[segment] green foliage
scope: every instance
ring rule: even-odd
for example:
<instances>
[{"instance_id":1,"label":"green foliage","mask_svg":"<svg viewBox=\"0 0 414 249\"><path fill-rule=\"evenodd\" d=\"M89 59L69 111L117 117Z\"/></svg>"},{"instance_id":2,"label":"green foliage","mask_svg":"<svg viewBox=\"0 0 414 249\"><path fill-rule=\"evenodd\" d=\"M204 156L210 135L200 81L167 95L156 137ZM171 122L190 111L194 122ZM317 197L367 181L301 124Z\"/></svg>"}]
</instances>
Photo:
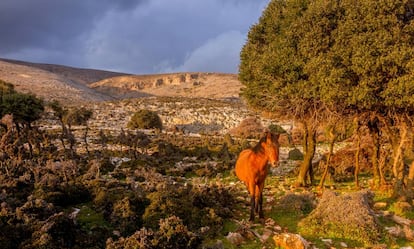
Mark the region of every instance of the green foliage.
<instances>
[{"instance_id":1,"label":"green foliage","mask_svg":"<svg viewBox=\"0 0 414 249\"><path fill-rule=\"evenodd\" d=\"M172 185L158 185L158 191L151 193L147 196L152 203L147 207L143 216L144 226L155 229L158 225L158 221L173 215L178 216L189 229L193 231L197 231L202 227L209 227L209 234L215 234L221 229L224 218L228 218L232 216L231 209L235 202L234 198L231 194L228 189L217 185L207 186L193 186L189 184L184 186L178 184Z\"/></svg>"},{"instance_id":2,"label":"green foliage","mask_svg":"<svg viewBox=\"0 0 414 249\"><path fill-rule=\"evenodd\" d=\"M413 1L384 0L380 2L373 0L355 1L351 0L339 1L308 0L292 1L272 0L264 11L258 23L251 28L248 35L248 40L242 49L239 76L242 83L246 86L241 94L253 108L274 112L285 117L299 119L311 114L310 110L320 110L326 108L342 113L346 111L379 111L389 110L410 111L414 106L414 62L414 42L412 35L414 31L412 9Z\"/></svg>"},{"instance_id":3,"label":"green foliage","mask_svg":"<svg viewBox=\"0 0 414 249\"><path fill-rule=\"evenodd\" d=\"M201 243L201 238L190 231L188 229L183 223L181 219L175 216L171 216L167 218L160 220L159 225L160 229L154 232L154 230L143 228L127 238L121 238L116 241L109 239L106 246L107 249L120 249L127 248L148 249L169 248L173 249L198 248Z\"/></svg>"},{"instance_id":4,"label":"green foliage","mask_svg":"<svg viewBox=\"0 0 414 249\"><path fill-rule=\"evenodd\" d=\"M19 93L15 91L13 85L2 80L0 80L0 118L6 114L13 114L14 122L18 123L29 124L36 120L40 118L41 115L44 110L44 105L42 100L30 94Z\"/></svg>"},{"instance_id":5,"label":"green foliage","mask_svg":"<svg viewBox=\"0 0 414 249\"><path fill-rule=\"evenodd\" d=\"M55 114L59 119L60 120L62 120L65 115L66 115L67 111L67 110L62 107L62 106L58 101L54 100L50 102L49 101L48 106L51 107Z\"/></svg>"},{"instance_id":6,"label":"green foliage","mask_svg":"<svg viewBox=\"0 0 414 249\"><path fill-rule=\"evenodd\" d=\"M94 209L86 205L85 205L80 208L80 209L76 219L79 224L81 228L87 231L91 230L96 227L106 227L110 228L110 223L105 220L103 214L94 210Z\"/></svg>"},{"instance_id":7,"label":"green foliage","mask_svg":"<svg viewBox=\"0 0 414 249\"><path fill-rule=\"evenodd\" d=\"M14 122L24 124L30 124L34 121L40 118L44 110L44 105L42 100L38 98L33 95L14 92L12 93L6 94L2 96L0 106L0 115L3 116L6 114L13 114L13 118Z\"/></svg>"},{"instance_id":8,"label":"green foliage","mask_svg":"<svg viewBox=\"0 0 414 249\"><path fill-rule=\"evenodd\" d=\"M291 160L303 160L304 157L302 152L299 149L295 148L291 150L288 153L288 159Z\"/></svg>"},{"instance_id":9,"label":"green foliage","mask_svg":"<svg viewBox=\"0 0 414 249\"><path fill-rule=\"evenodd\" d=\"M268 128L270 131L271 132L277 134L285 134L287 133L285 129L281 126L276 124L270 124L268 127Z\"/></svg>"},{"instance_id":10,"label":"green foliage","mask_svg":"<svg viewBox=\"0 0 414 249\"><path fill-rule=\"evenodd\" d=\"M79 108L75 108L71 109L70 110L65 112L63 110L64 115L63 116L63 122L69 125L69 127L73 125L86 125L88 120L92 117L92 111L87 109L83 107ZM55 109L58 111L58 115L62 114L61 113L61 110L57 108Z\"/></svg>"},{"instance_id":11,"label":"green foliage","mask_svg":"<svg viewBox=\"0 0 414 249\"><path fill-rule=\"evenodd\" d=\"M133 129L162 129L162 123L161 119L156 112L155 112L148 110L143 109L136 112L135 112L130 121L128 122L127 127Z\"/></svg>"},{"instance_id":12,"label":"green foliage","mask_svg":"<svg viewBox=\"0 0 414 249\"><path fill-rule=\"evenodd\" d=\"M377 244L385 234L381 229L379 222L369 206L369 203L372 203L373 194L367 191L358 192L349 194L338 195L329 191L325 191L317 207L305 218L300 221L298 225L300 233L305 236L316 237L342 238L351 241L356 246L367 246Z\"/></svg>"},{"instance_id":13,"label":"green foliage","mask_svg":"<svg viewBox=\"0 0 414 249\"><path fill-rule=\"evenodd\" d=\"M139 189L131 189L126 185L118 181L112 181L109 185L103 186L97 182L92 185L93 189L93 197L94 195L93 203L96 211L102 213L106 221L110 223L113 228L121 232L122 235L129 235L141 227L142 223L141 217L148 203L147 199L143 196L143 192Z\"/></svg>"},{"instance_id":14,"label":"green foliage","mask_svg":"<svg viewBox=\"0 0 414 249\"><path fill-rule=\"evenodd\" d=\"M0 99L1 99L3 95L14 93L15 93L14 86L15 85L6 82L2 80L0 80Z\"/></svg>"}]
</instances>

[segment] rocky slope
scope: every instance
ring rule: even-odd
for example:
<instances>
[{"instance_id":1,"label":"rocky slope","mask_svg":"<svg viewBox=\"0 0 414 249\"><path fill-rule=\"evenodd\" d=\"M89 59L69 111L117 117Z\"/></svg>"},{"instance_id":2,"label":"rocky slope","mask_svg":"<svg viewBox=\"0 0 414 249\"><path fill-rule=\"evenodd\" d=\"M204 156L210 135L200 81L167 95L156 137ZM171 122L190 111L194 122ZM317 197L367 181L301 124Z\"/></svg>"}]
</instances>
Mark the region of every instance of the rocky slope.
<instances>
[{"instance_id":1,"label":"rocky slope","mask_svg":"<svg viewBox=\"0 0 414 249\"><path fill-rule=\"evenodd\" d=\"M0 79L15 85L16 89L21 92L32 93L47 100L55 99L67 104L114 100L115 99L133 98L147 96L169 96L180 97L224 99L229 98L238 98L241 85L235 74L201 73L181 73L146 75L134 75L90 69L85 69L69 67L57 65L34 63L10 60L0 59Z\"/></svg>"},{"instance_id":2,"label":"rocky slope","mask_svg":"<svg viewBox=\"0 0 414 249\"><path fill-rule=\"evenodd\" d=\"M89 122L92 128L108 130L119 130L125 127L133 113L140 109L149 109L157 112L160 116L166 129L177 129L187 133L207 133L211 134L224 133L240 124L242 120L254 114L249 111L239 97L239 93L242 86L235 74L203 73L185 73L142 75L132 75L89 69L81 69L57 65L33 63L0 59L0 79L13 84L18 91L34 94L48 101L54 99L59 101L65 105L76 106L83 106L93 111L94 115Z\"/></svg>"},{"instance_id":3,"label":"rocky slope","mask_svg":"<svg viewBox=\"0 0 414 249\"><path fill-rule=\"evenodd\" d=\"M237 75L233 74L201 73L175 73L173 74L143 75L119 76L106 79L97 82L90 85L95 90L121 99L133 97L152 96L156 96L210 98L238 98L240 89L242 85L238 80Z\"/></svg>"},{"instance_id":4,"label":"rocky slope","mask_svg":"<svg viewBox=\"0 0 414 249\"><path fill-rule=\"evenodd\" d=\"M88 87L86 83L90 80L102 79L102 76L97 76L100 74L99 71L92 70L90 75L88 77L88 71L66 67L50 65L49 68L47 65L18 62L0 60L0 79L13 84L16 90L25 93L31 93L46 100L50 100L54 99L66 104L73 103L77 103L112 100L114 98L108 95L100 93ZM102 72L103 75L108 75L107 72Z\"/></svg>"}]
</instances>

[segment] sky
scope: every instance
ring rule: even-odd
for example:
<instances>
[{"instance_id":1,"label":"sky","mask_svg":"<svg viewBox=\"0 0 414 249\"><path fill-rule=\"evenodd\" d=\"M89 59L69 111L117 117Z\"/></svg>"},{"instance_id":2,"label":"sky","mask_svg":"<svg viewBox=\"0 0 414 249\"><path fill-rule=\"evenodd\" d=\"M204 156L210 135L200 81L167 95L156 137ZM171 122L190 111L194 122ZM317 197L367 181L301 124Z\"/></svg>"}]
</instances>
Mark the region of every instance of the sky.
<instances>
[{"instance_id":1,"label":"sky","mask_svg":"<svg viewBox=\"0 0 414 249\"><path fill-rule=\"evenodd\" d=\"M259 19L270 0L0 0L0 58L14 59L32 62L56 64L82 68L89 68L137 74L147 74L177 72L212 72L237 73L240 59L240 51L247 39L247 32Z\"/></svg>"}]
</instances>

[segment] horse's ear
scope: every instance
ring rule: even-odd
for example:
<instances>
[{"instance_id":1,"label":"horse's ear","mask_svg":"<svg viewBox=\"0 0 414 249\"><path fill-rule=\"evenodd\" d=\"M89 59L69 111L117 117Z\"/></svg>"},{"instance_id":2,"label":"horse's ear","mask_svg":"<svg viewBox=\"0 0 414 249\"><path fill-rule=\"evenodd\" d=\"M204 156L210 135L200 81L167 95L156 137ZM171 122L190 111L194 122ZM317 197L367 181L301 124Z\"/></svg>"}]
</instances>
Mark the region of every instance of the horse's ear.
<instances>
[{"instance_id":1,"label":"horse's ear","mask_svg":"<svg viewBox=\"0 0 414 249\"><path fill-rule=\"evenodd\" d=\"M272 136L272 133L269 131L265 131L266 140L271 140Z\"/></svg>"},{"instance_id":2,"label":"horse's ear","mask_svg":"<svg viewBox=\"0 0 414 249\"><path fill-rule=\"evenodd\" d=\"M281 136L279 135L281 134L277 133L275 134L274 134L276 142L279 138Z\"/></svg>"}]
</instances>

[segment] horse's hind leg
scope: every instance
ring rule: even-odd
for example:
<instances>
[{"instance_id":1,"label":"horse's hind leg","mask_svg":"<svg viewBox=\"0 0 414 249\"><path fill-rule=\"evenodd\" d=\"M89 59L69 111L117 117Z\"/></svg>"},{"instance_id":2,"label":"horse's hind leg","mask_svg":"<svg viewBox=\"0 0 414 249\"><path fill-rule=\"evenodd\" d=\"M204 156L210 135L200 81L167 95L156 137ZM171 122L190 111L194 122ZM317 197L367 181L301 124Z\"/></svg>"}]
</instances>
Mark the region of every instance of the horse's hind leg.
<instances>
[{"instance_id":1,"label":"horse's hind leg","mask_svg":"<svg viewBox=\"0 0 414 249\"><path fill-rule=\"evenodd\" d=\"M263 206L263 197L261 192L260 194L259 200L258 203L259 201L258 207L259 205L258 211L260 220L261 219L265 218L264 217Z\"/></svg>"},{"instance_id":2,"label":"horse's hind leg","mask_svg":"<svg viewBox=\"0 0 414 249\"><path fill-rule=\"evenodd\" d=\"M260 210L260 199L261 197L260 190L259 186L256 186L255 191L255 213L258 214Z\"/></svg>"},{"instance_id":3,"label":"horse's hind leg","mask_svg":"<svg viewBox=\"0 0 414 249\"><path fill-rule=\"evenodd\" d=\"M258 189L258 192L256 192L256 195L258 199L257 204L257 213L259 214L259 218L262 219L264 218L263 205L263 196L264 182L260 184L257 189Z\"/></svg>"}]
</instances>

